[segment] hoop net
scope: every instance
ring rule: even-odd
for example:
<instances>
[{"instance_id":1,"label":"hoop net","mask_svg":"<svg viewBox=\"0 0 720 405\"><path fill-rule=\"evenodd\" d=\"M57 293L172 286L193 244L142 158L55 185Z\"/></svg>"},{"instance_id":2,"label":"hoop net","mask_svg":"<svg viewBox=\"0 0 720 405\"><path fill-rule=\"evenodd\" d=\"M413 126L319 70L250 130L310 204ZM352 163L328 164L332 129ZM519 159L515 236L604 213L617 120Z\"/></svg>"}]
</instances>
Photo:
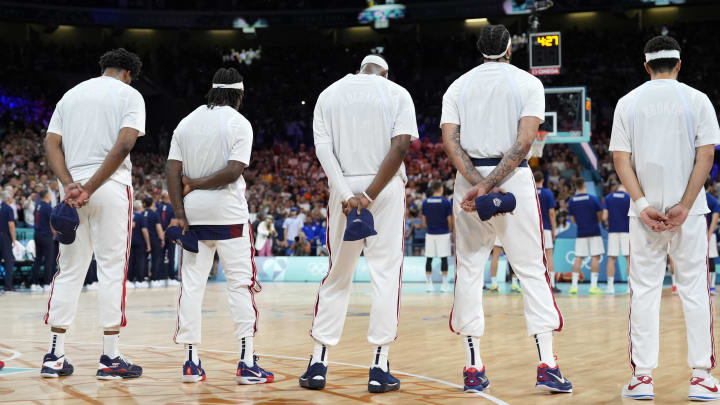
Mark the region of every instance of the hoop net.
<instances>
[{"instance_id":1,"label":"hoop net","mask_svg":"<svg viewBox=\"0 0 720 405\"><path fill-rule=\"evenodd\" d=\"M530 157L542 157L544 147L547 139L548 131L539 130L538 133L538 138L542 140L536 140L531 147L530 152Z\"/></svg>"}]
</instances>

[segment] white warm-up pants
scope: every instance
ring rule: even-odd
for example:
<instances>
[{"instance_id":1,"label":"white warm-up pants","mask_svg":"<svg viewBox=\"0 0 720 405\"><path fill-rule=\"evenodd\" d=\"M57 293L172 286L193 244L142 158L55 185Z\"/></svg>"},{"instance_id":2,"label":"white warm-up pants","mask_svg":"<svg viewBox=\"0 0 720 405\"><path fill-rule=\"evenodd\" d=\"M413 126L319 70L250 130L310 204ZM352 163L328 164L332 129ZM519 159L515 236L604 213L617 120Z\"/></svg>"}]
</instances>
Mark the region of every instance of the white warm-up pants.
<instances>
[{"instance_id":1,"label":"white warm-up pants","mask_svg":"<svg viewBox=\"0 0 720 405\"><path fill-rule=\"evenodd\" d=\"M707 256L708 252L708 244L705 215L690 215L677 233L665 232L651 232L638 217L630 217L631 271L629 277L631 295L630 318L630 362L635 375L649 375L658 364L659 342L659 315L663 282L666 269L666 255L669 254L675 263L675 279L677 288L684 310L688 344L688 363L691 368L711 369L715 365L712 304L710 294Z\"/></svg>"},{"instance_id":2,"label":"white warm-up pants","mask_svg":"<svg viewBox=\"0 0 720 405\"><path fill-rule=\"evenodd\" d=\"M456 274L454 303L450 315L450 330L461 335L480 336L484 334L484 316L482 304L485 266L497 236L502 245L509 262L522 285L527 330L530 335L562 329L563 321L551 290L549 277L545 262L545 253L540 209L532 173L528 167L519 167L499 185L505 191L513 193L516 199L516 207L512 215L496 216L487 221L481 221L476 211L466 213L460 206L471 185L459 172L456 177L453 201L453 212L456 229ZM487 176L495 167L482 166L476 168L483 176Z\"/></svg>"},{"instance_id":3,"label":"white warm-up pants","mask_svg":"<svg viewBox=\"0 0 720 405\"><path fill-rule=\"evenodd\" d=\"M367 340L374 345L383 345L394 341L397 336L404 242L405 189L403 181L399 176L394 176L369 207L374 219L374 224L377 234L360 241L342 241L347 222L341 206L342 201L338 193L331 189L328 211L328 227L327 246L330 253L328 272L321 283L316 301L311 335L315 340L332 347L339 342L342 332L347 311L355 268L359 257L363 250L369 268L372 290L372 299ZM375 176L359 176L345 178L352 192L359 193L365 190Z\"/></svg>"},{"instance_id":4,"label":"white warm-up pants","mask_svg":"<svg viewBox=\"0 0 720 405\"><path fill-rule=\"evenodd\" d=\"M198 242L198 254L184 250L180 270L182 279L178 299L176 332L174 338L175 343L201 344L202 304L209 273L212 267L215 253L217 251L227 282L228 301L237 339L252 337L257 330L257 311L254 299L254 292L259 289L256 280L256 268L254 262L254 253L251 240L249 223L243 231L243 236L225 240L206 240Z\"/></svg>"},{"instance_id":5,"label":"white warm-up pants","mask_svg":"<svg viewBox=\"0 0 720 405\"><path fill-rule=\"evenodd\" d=\"M79 225L76 231L75 241L70 245L60 244L58 261L59 269L53 279L45 322L52 327L67 328L72 324L76 314L78 299L94 252L97 265L97 272L99 287L97 292L100 326L106 330L116 330L126 324L125 311L126 290L125 285L130 245L130 235L132 223L132 187L108 179L90 198L88 204L78 209Z\"/></svg>"}]
</instances>

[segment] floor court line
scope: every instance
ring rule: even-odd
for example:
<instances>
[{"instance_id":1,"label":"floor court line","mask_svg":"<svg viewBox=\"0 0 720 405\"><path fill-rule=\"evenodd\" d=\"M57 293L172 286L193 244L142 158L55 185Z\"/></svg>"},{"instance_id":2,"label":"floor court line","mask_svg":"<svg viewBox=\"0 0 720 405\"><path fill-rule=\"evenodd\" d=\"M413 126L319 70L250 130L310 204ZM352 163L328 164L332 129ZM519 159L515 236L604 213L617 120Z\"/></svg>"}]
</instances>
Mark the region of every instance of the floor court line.
<instances>
[{"instance_id":1,"label":"floor court line","mask_svg":"<svg viewBox=\"0 0 720 405\"><path fill-rule=\"evenodd\" d=\"M1 360L5 362L12 360L21 356L21 353L13 350L4 348L0 348L0 352L11 353L11 357L2 359L0 359ZM18 340L16 339L7 339L10 340Z\"/></svg>"},{"instance_id":2,"label":"floor court line","mask_svg":"<svg viewBox=\"0 0 720 405\"><path fill-rule=\"evenodd\" d=\"M463 389L463 386L443 380L396 370L392 370L394 374L402 375L440 384L455 388ZM183 350L177 347L122 344L120 346L140 348L147 348L159 350ZM498 405L509 405L509 404L489 394L482 392L474 392L468 394L473 394L484 398ZM259 356L282 359L301 361L305 362L309 359L299 357L258 353ZM329 361L328 363L338 365L350 367L367 369L368 365L358 365L349 363ZM236 354L236 351L231 351L211 349L203 349L198 350L214 353ZM94 342L67 342L68 345L102 345L102 343ZM18 339L4 339L8 341L14 341L30 343L46 343L46 341L41 341ZM17 353L18 357L20 353L4 349L0 349L1 350Z\"/></svg>"}]
</instances>

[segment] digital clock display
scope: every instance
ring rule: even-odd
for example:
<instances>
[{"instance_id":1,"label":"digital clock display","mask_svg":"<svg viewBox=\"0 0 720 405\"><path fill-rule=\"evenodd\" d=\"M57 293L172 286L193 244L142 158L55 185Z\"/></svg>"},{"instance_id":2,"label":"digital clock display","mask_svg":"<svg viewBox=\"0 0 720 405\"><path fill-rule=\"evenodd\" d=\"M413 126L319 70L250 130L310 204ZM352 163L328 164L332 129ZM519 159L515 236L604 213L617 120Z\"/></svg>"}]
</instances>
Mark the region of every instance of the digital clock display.
<instances>
[{"instance_id":1,"label":"digital clock display","mask_svg":"<svg viewBox=\"0 0 720 405\"><path fill-rule=\"evenodd\" d=\"M552 68L559 73L559 69L561 66L561 36L560 32L545 32L543 33L532 33L529 37L530 50L529 54L530 58L530 66L531 70L544 69Z\"/></svg>"}]
</instances>

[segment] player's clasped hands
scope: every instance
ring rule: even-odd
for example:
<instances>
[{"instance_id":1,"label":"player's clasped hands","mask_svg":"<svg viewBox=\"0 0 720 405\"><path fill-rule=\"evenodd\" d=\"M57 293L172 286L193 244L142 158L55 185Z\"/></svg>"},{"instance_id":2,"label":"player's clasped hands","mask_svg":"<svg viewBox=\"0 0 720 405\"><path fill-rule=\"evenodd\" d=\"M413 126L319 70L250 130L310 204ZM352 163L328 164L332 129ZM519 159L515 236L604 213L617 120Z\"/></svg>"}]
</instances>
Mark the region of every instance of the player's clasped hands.
<instances>
[{"instance_id":1,"label":"player's clasped hands","mask_svg":"<svg viewBox=\"0 0 720 405\"><path fill-rule=\"evenodd\" d=\"M64 186L64 191L65 197L62 201L75 208L79 208L87 204L90 196L88 192L83 188L81 184L77 183L71 183Z\"/></svg>"},{"instance_id":2,"label":"player's clasped hands","mask_svg":"<svg viewBox=\"0 0 720 405\"><path fill-rule=\"evenodd\" d=\"M491 193L495 193L506 194L506 191L499 187L493 187L492 189L488 190L487 186L481 183L472 187L466 194L462 203L461 204L462 209L467 212L472 212L476 210L475 199L484 195ZM498 214L501 215L506 215L504 214Z\"/></svg>"},{"instance_id":3,"label":"player's clasped hands","mask_svg":"<svg viewBox=\"0 0 720 405\"><path fill-rule=\"evenodd\" d=\"M652 206L648 207L641 212L640 216L642 221L654 232L660 232L667 231L676 232L685 221L689 213L689 209L678 203L672 207L664 214Z\"/></svg>"},{"instance_id":4,"label":"player's clasped hands","mask_svg":"<svg viewBox=\"0 0 720 405\"><path fill-rule=\"evenodd\" d=\"M360 213L364 209L366 209L370 205L370 201L362 194L356 194L356 195L341 203L343 213L347 216L351 210L355 209L359 209Z\"/></svg>"}]
</instances>

